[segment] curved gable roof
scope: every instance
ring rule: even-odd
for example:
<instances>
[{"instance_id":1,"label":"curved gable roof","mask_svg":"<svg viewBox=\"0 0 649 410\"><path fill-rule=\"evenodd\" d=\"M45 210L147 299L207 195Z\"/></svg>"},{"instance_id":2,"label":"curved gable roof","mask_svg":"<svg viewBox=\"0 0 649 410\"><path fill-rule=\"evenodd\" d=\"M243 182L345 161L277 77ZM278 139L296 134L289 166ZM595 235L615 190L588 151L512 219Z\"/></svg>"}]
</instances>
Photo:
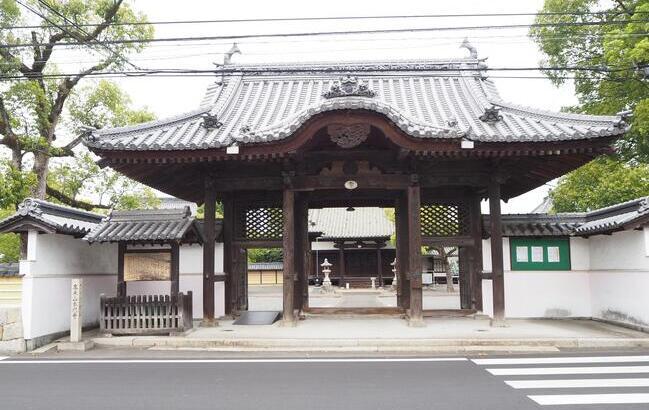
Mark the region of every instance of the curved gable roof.
<instances>
[{"instance_id":1,"label":"curved gable roof","mask_svg":"<svg viewBox=\"0 0 649 410\"><path fill-rule=\"evenodd\" d=\"M596 116L548 112L505 102L499 96L493 83L484 76L484 64L478 59L458 59L369 63L323 63L268 65L227 65L219 71L223 76L223 83L209 87L199 109L175 117L128 127L97 130L84 141L88 146L100 150L137 151L158 150L192 150L220 148L234 144L244 145L278 141L289 137L308 120L319 113L336 110L361 109L383 114L409 136L420 139L443 138L465 138L481 142L534 142L579 140L618 135L626 132L626 125L621 116ZM221 125L207 128L203 123L207 115ZM347 92L341 85L349 80L352 92ZM357 92L359 86L367 92Z\"/></svg>"}]
</instances>

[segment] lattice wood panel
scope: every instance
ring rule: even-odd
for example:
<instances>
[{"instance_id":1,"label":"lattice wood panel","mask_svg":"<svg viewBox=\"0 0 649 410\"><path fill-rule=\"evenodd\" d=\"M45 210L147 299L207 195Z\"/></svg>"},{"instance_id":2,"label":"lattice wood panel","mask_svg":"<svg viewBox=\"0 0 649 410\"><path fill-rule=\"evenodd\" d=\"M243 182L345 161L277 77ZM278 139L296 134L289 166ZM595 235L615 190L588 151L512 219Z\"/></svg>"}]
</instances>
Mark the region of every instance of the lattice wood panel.
<instances>
[{"instance_id":1,"label":"lattice wood panel","mask_svg":"<svg viewBox=\"0 0 649 410\"><path fill-rule=\"evenodd\" d=\"M282 208L278 207L244 207L239 208L237 220L237 228L234 232L238 239L251 240L277 240L282 238L283 226L283 215Z\"/></svg>"},{"instance_id":2,"label":"lattice wood panel","mask_svg":"<svg viewBox=\"0 0 649 410\"><path fill-rule=\"evenodd\" d=\"M461 204L430 204L421 207L421 225L422 235L426 237L443 237L467 235L470 233L470 216L467 207Z\"/></svg>"}]
</instances>

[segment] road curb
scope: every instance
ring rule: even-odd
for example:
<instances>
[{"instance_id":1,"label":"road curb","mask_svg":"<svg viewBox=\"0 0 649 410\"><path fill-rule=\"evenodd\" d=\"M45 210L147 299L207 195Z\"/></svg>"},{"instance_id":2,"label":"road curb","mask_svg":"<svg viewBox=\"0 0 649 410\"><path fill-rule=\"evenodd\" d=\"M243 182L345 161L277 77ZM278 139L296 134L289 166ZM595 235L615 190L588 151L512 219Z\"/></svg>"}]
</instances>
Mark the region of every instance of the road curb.
<instances>
[{"instance_id":1,"label":"road curb","mask_svg":"<svg viewBox=\"0 0 649 410\"><path fill-rule=\"evenodd\" d=\"M232 351L286 351L290 350L301 351L328 351L332 349L336 351L412 351L475 350L526 350L580 348L649 348L649 338L582 338L546 339L379 339L323 339L235 338L207 339L184 337L146 336L124 336L120 337L98 337L91 339L99 347L173 349L198 349Z\"/></svg>"}]
</instances>

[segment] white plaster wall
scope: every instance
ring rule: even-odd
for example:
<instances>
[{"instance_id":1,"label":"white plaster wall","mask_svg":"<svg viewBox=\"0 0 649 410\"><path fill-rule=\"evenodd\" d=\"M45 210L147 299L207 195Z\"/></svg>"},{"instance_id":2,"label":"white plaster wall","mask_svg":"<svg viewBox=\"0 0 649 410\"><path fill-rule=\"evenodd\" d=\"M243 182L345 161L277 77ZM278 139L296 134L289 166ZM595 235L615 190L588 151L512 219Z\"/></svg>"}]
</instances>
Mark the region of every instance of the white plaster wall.
<instances>
[{"instance_id":1,"label":"white plaster wall","mask_svg":"<svg viewBox=\"0 0 649 410\"><path fill-rule=\"evenodd\" d=\"M649 257L647 253L645 232L633 230L620 232L609 235L598 235L590 238L590 273L592 317L649 327Z\"/></svg>"},{"instance_id":2,"label":"white plaster wall","mask_svg":"<svg viewBox=\"0 0 649 410\"><path fill-rule=\"evenodd\" d=\"M643 231L635 230L617 232L610 235L600 235L589 237L590 253L590 270L595 271L609 270L630 271L636 270L643 271L649 271L649 258L646 253Z\"/></svg>"},{"instance_id":3,"label":"white plaster wall","mask_svg":"<svg viewBox=\"0 0 649 410\"><path fill-rule=\"evenodd\" d=\"M23 277L22 313L25 340L69 330L70 316L70 290L72 278L83 278L82 301L83 325L91 325L97 323L99 306L98 302L100 293L114 294L116 288L117 246L108 244L90 246L84 241L68 236L56 234L37 234L31 231L28 235L28 259L20 262L20 270Z\"/></svg>"},{"instance_id":4,"label":"white plaster wall","mask_svg":"<svg viewBox=\"0 0 649 410\"><path fill-rule=\"evenodd\" d=\"M592 317L626 323L645 327L649 327L649 271L595 271L590 273Z\"/></svg>"}]
</instances>

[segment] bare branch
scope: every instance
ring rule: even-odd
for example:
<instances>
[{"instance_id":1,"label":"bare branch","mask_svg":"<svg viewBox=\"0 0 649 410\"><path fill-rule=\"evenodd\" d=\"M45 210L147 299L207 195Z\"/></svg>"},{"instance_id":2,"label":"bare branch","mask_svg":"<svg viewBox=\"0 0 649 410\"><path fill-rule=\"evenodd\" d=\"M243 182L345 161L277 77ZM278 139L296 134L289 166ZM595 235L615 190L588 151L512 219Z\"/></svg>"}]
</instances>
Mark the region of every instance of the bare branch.
<instances>
[{"instance_id":1,"label":"bare branch","mask_svg":"<svg viewBox=\"0 0 649 410\"><path fill-rule=\"evenodd\" d=\"M18 148L18 140L15 135L11 126L9 114L4 103L4 100L0 94L0 132L4 137L0 139L0 144L8 147L12 149Z\"/></svg>"},{"instance_id":2,"label":"bare branch","mask_svg":"<svg viewBox=\"0 0 649 410\"><path fill-rule=\"evenodd\" d=\"M62 202L67 205L77 208L83 209L88 211L92 211L94 209L110 209L111 207L106 205L98 204L94 204L87 202L74 199L65 194L57 189L53 188L48 185L46 189L46 194Z\"/></svg>"},{"instance_id":3,"label":"bare branch","mask_svg":"<svg viewBox=\"0 0 649 410\"><path fill-rule=\"evenodd\" d=\"M108 28L112 22L122 4L123 0L118 0L114 2L112 7L108 9L105 15L103 20L100 24L96 26L94 30L87 35L78 39L82 42L87 42L92 41L98 38L98 36Z\"/></svg>"}]
</instances>

